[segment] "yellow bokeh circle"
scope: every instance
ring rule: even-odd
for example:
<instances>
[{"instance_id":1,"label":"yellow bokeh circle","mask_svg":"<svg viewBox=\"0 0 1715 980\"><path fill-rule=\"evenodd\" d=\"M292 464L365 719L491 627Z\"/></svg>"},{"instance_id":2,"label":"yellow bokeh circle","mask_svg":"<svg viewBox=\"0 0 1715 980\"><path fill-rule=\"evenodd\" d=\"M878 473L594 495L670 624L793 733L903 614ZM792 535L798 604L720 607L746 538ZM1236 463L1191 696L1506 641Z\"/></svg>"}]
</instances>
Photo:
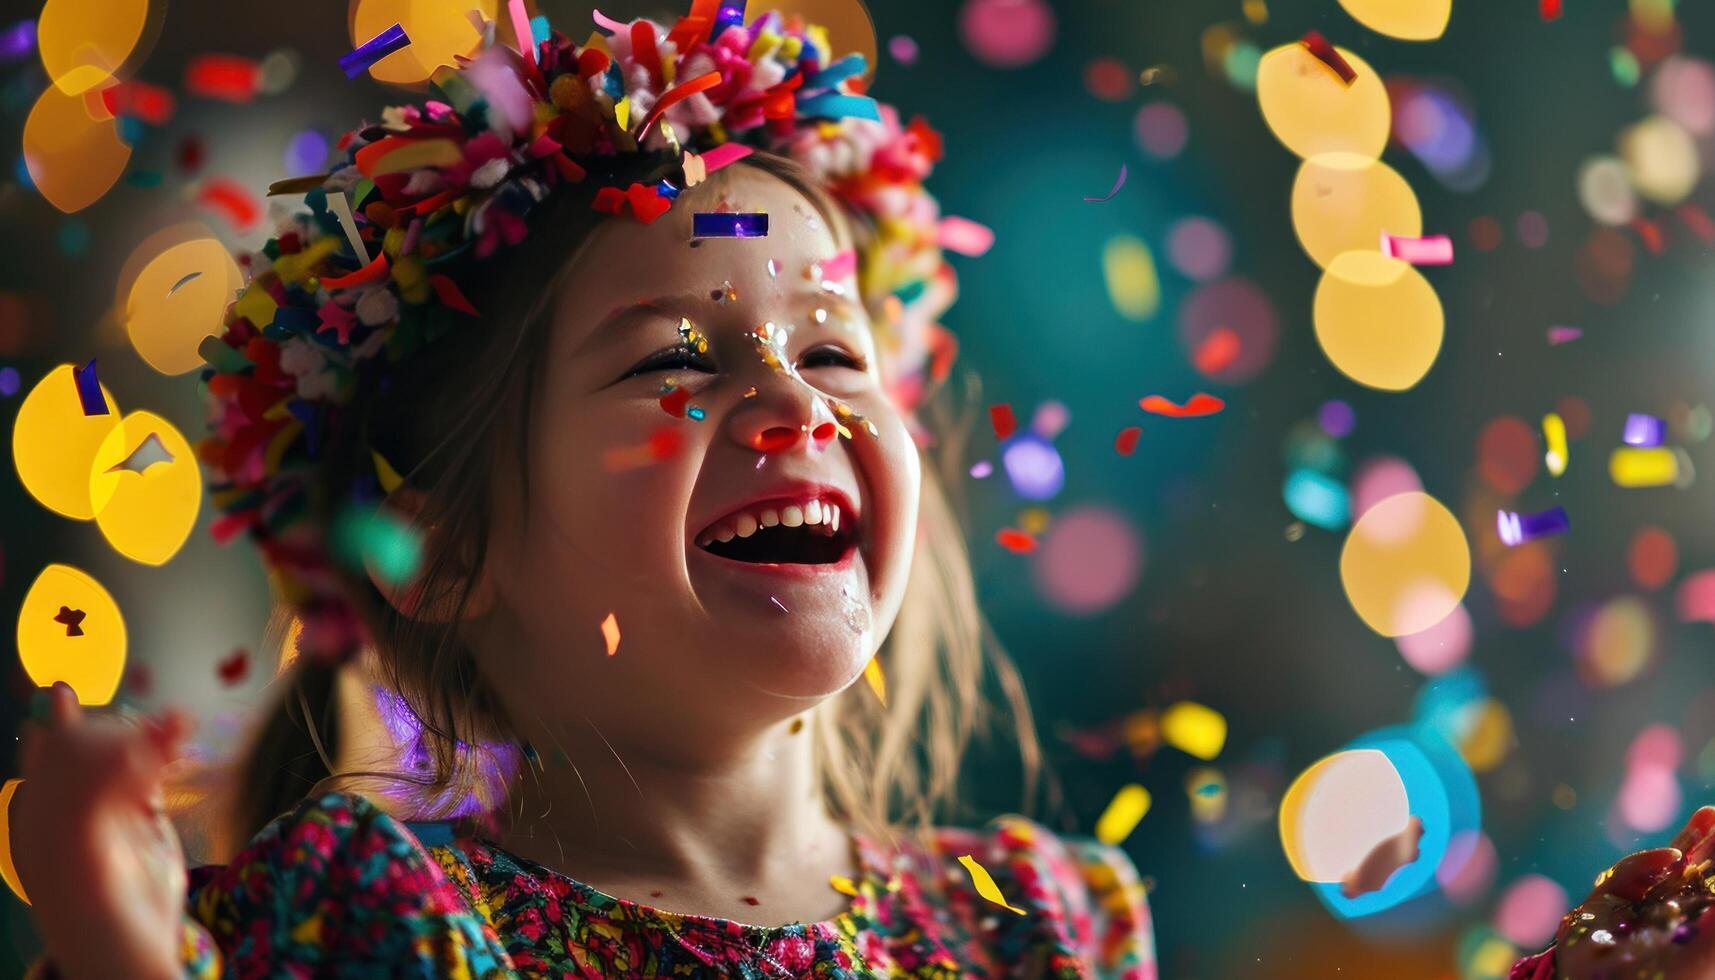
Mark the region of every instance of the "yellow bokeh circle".
<instances>
[{"instance_id":1,"label":"yellow bokeh circle","mask_svg":"<svg viewBox=\"0 0 1715 980\"><path fill-rule=\"evenodd\" d=\"M1321 883L1338 882L1355 870L1378 844L1405 829L1411 816L1406 786L1393 762L1380 750L1362 749L1339 752L1317 761L1297 777L1281 800L1279 826L1284 851L1294 873L1303 881Z\"/></svg>"},{"instance_id":2,"label":"yellow bokeh circle","mask_svg":"<svg viewBox=\"0 0 1715 980\"><path fill-rule=\"evenodd\" d=\"M126 328L135 349L155 370L168 375L183 374L204 366L197 349L205 337L221 332L224 311L244 282L241 270L225 246L214 238L200 238L173 244L147 262L133 280L124 301Z\"/></svg>"},{"instance_id":3,"label":"yellow bokeh circle","mask_svg":"<svg viewBox=\"0 0 1715 980\"><path fill-rule=\"evenodd\" d=\"M1273 133L1292 153L1306 159L1325 153L1353 153L1373 159L1380 156L1388 140L1391 124L1391 106L1386 90L1372 67L1347 49L1335 48L1357 74L1350 86L1302 44L1295 42L1277 47L1263 56L1257 70L1256 87L1263 118Z\"/></svg>"},{"instance_id":4,"label":"yellow bokeh circle","mask_svg":"<svg viewBox=\"0 0 1715 980\"><path fill-rule=\"evenodd\" d=\"M117 119L108 114L101 118L91 112L91 103L100 101L93 93L70 95L51 85L42 92L25 121L22 143L25 165L37 191L57 209L68 214L82 209L106 194L124 170L132 149L120 138Z\"/></svg>"},{"instance_id":5,"label":"yellow bokeh circle","mask_svg":"<svg viewBox=\"0 0 1715 980\"><path fill-rule=\"evenodd\" d=\"M1471 562L1467 538L1455 517L1440 502L1424 493L1412 491L1391 496L1367 509L1348 534L1341 554L1340 575L1347 597L1362 621L1382 636L1395 637L1421 632L1440 622L1460 603L1470 582Z\"/></svg>"},{"instance_id":6,"label":"yellow bokeh circle","mask_svg":"<svg viewBox=\"0 0 1715 980\"><path fill-rule=\"evenodd\" d=\"M13 426L13 459L22 485L40 504L72 520L91 520L97 511L90 495L89 473L96 451L121 421L118 405L104 384L101 388L109 413L85 416L78 394L71 364L57 367L36 384L20 407Z\"/></svg>"},{"instance_id":7,"label":"yellow bokeh circle","mask_svg":"<svg viewBox=\"0 0 1715 980\"><path fill-rule=\"evenodd\" d=\"M1696 141L1682 126L1667 117L1657 115L1645 119L1623 131L1619 141L1620 154L1632 183L1642 196L1659 205L1671 206L1682 202L1696 186L1702 170Z\"/></svg>"},{"instance_id":8,"label":"yellow bokeh circle","mask_svg":"<svg viewBox=\"0 0 1715 980\"><path fill-rule=\"evenodd\" d=\"M1301 164L1291 193L1292 223L1302 245L1318 266L1324 267L1347 251L1378 251L1382 233L1415 238L1423 234L1420 204L1410 186L1393 168L1375 159L1352 153L1329 153L1313 157Z\"/></svg>"},{"instance_id":9,"label":"yellow bokeh circle","mask_svg":"<svg viewBox=\"0 0 1715 980\"><path fill-rule=\"evenodd\" d=\"M96 523L111 546L124 556L146 564L161 565L171 558L188 538L194 526L202 498L202 476L191 445L170 422L148 411L131 412L105 439L94 456L88 475L90 499L96 508Z\"/></svg>"},{"instance_id":10,"label":"yellow bokeh circle","mask_svg":"<svg viewBox=\"0 0 1715 980\"><path fill-rule=\"evenodd\" d=\"M1355 19L1373 31L1401 40L1418 41L1436 40L1444 33L1451 17L1452 0L1340 0L1341 6Z\"/></svg>"},{"instance_id":11,"label":"yellow bokeh circle","mask_svg":"<svg viewBox=\"0 0 1715 980\"><path fill-rule=\"evenodd\" d=\"M1410 264L1377 252L1350 251L1341 255L1328 265L1315 292L1313 318L1317 339L1328 359L1347 377L1369 387L1391 391L1408 390L1425 376L1436 360L1443 338L1445 324L1442 304L1430 283Z\"/></svg>"},{"instance_id":12,"label":"yellow bokeh circle","mask_svg":"<svg viewBox=\"0 0 1715 980\"><path fill-rule=\"evenodd\" d=\"M354 47L376 37L396 24L403 28L411 42L405 47L384 57L368 69L376 81L403 86L421 86L442 65L456 65L456 57L473 57L480 47L482 36L469 16L473 10L489 21L495 21L500 4L497 0L351 0L348 9L348 23L351 42Z\"/></svg>"},{"instance_id":13,"label":"yellow bokeh circle","mask_svg":"<svg viewBox=\"0 0 1715 980\"><path fill-rule=\"evenodd\" d=\"M45 687L62 680L73 688L81 705L106 705L117 691L126 662L127 638L124 620L113 598L101 584L82 570L63 564L50 564L41 573L29 589L20 611L17 629L18 654L25 671L35 685ZM62 617L62 606L72 615Z\"/></svg>"}]
</instances>

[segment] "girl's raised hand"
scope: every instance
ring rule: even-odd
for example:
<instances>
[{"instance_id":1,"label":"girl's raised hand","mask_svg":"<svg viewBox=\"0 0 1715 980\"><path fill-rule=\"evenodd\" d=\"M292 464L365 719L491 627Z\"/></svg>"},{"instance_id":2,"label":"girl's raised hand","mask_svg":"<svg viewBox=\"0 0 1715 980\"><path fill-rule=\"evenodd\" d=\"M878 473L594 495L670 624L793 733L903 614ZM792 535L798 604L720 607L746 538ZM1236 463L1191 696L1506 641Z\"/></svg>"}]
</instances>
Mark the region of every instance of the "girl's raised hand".
<instances>
[{"instance_id":1,"label":"girl's raised hand","mask_svg":"<svg viewBox=\"0 0 1715 980\"><path fill-rule=\"evenodd\" d=\"M180 842L163 808L163 772L191 727L185 715L174 710L133 725L106 718L85 718L70 686L58 682L48 693L51 708L46 722L27 725L20 751L23 782L11 804L12 853L50 962L68 980L103 977L165 978L182 976L180 953L186 875Z\"/></svg>"}]
</instances>

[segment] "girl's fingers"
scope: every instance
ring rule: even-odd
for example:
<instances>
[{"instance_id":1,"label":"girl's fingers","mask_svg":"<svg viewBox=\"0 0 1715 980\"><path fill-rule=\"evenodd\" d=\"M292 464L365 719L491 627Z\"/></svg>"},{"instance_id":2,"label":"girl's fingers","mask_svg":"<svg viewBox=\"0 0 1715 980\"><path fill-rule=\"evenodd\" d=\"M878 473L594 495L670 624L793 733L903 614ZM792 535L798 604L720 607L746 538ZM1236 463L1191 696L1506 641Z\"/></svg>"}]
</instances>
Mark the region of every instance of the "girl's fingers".
<instances>
[{"instance_id":1,"label":"girl's fingers","mask_svg":"<svg viewBox=\"0 0 1715 980\"><path fill-rule=\"evenodd\" d=\"M1688 864L1697 864L1709 855L1711 846L1715 846L1715 806L1703 806L1692 815L1685 826L1676 836L1671 845L1686 853Z\"/></svg>"},{"instance_id":2,"label":"girl's fingers","mask_svg":"<svg viewBox=\"0 0 1715 980\"><path fill-rule=\"evenodd\" d=\"M65 726L75 723L81 719L83 713L82 708L71 686L63 681L56 681L50 690L49 696L52 722L57 726Z\"/></svg>"}]
</instances>

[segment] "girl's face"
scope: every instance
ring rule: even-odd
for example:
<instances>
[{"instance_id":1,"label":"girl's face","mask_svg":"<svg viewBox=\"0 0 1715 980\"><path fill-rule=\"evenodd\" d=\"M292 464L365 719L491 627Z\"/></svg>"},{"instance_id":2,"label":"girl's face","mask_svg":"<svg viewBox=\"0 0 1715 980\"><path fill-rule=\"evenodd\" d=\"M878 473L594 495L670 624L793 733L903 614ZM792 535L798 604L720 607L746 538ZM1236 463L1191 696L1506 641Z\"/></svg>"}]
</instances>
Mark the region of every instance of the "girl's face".
<instances>
[{"instance_id":1,"label":"girl's face","mask_svg":"<svg viewBox=\"0 0 1715 980\"><path fill-rule=\"evenodd\" d=\"M480 642L479 657L522 724L569 707L591 717L690 731L782 720L841 690L859 676L899 611L914 541L920 477L918 455L900 414L883 393L871 329L851 271L834 280L819 269L846 247L816 208L788 184L751 166L736 166L685 192L667 214L647 226L626 216L601 224L564 279L527 434L529 497L503 492L484 580L496 632ZM767 237L692 239L694 212L766 212ZM611 613L619 641L610 657L602 623ZM515 465L500 477L517 484Z\"/></svg>"}]
</instances>

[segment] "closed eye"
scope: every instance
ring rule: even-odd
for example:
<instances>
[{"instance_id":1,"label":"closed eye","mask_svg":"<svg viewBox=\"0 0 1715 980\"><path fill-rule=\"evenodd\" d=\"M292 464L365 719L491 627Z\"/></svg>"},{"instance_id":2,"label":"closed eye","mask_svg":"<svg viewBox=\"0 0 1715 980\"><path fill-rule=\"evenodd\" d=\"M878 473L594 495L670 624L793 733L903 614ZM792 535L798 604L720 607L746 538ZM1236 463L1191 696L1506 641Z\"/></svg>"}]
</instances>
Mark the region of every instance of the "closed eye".
<instances>
[{"instance_id":1,"label":"closed eye","mask_svg":"<svg viewBox=\"0 0 1715 980\"><path fill-rule=\"evenodd\" d=\"M841 347L830 345L813 348L800 358L800 369L824 367L843 367L861 371L867 371L867 363L860 357L852 354Z\"/></svg>"},{"instance_id":2,"label":"closed eye","mask_svg":"<svg viewBox=\"0 0 1715 980\"><path fill-rule=\"evenodd\" d=\"M624 376L628 378L659 371L688 370L697 370L712 373L714 369L707 359L688 346L680 346L657 352L636 365Z\"/></svg>"}]
</instances>

